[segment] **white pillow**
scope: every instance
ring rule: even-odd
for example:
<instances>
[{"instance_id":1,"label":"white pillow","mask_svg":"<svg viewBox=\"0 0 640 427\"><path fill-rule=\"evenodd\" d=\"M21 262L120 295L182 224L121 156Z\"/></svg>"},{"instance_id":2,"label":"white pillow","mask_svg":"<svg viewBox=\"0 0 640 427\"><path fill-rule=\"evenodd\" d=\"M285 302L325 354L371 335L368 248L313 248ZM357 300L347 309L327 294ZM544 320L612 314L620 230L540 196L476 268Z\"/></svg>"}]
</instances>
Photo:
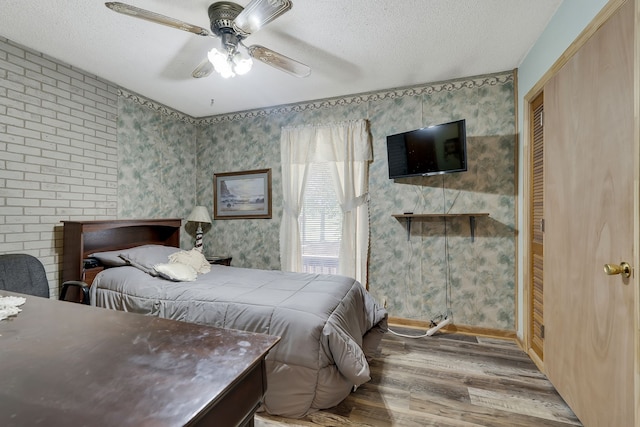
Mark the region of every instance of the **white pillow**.
<instances>
[{"instance_id":1,"label":"white pillow","mask_svg":"<svg viewBox=\"0 0 640 427\"><path fill-rule=\"evenodd\" d=\"M196 280L197 276L196 270L192 267L188 265L177 263L167 263L163 264L158 264L154 265L155 271L162 277L169 280L176 281L192 281Z\"/></svg>"},{"instance_id":2,"label":"white pillow","mask_svg":"<svg viewBox=\"0 0 640 427\"><path fill-rule=\"evenodd\" d=\"M178 263L188 265L194 268L196 272L200 274L209 272L211 269L210 263L207 261L205 256L201 252L194 248L189 251L180 251L169 255L168 258L170 263Z\"/></svg>"}]
</instances>

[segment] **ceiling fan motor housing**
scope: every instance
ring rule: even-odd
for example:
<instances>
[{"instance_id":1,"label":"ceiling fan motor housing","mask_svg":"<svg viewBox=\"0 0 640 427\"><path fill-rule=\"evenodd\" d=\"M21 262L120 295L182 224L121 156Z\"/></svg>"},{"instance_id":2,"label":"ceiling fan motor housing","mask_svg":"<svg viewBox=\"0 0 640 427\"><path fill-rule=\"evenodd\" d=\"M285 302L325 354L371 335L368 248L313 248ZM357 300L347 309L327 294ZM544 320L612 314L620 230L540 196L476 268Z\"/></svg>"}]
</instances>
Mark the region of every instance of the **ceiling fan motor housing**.
<instances>
[{"instance_id":1,"label":"ceiling fan motor housing","mask_svg":"<svg viewBox=\"0 0 640 427\"><path fill-rule=\"evenodd\" d=\"M234 26L233 22L243 9L240 5L230 2L215 2L209 6L208 11L211 31L216 35L221 36L225 33L238 33L238 30Z\"/></svg>"}]
</instances>

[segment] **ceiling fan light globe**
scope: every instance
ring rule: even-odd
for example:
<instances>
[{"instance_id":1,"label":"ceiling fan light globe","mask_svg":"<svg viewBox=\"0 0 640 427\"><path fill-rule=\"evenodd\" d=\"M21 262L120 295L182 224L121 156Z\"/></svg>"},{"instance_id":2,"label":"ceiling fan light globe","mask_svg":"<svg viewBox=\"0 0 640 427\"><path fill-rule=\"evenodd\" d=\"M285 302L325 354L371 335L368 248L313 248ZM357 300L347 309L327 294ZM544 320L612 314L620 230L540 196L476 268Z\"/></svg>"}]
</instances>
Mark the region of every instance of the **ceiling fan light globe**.
<instances>
[{"instance_id":1,"label":"ceiling fan light globe","mask_svg":"<svg viewBox=\"0 0 640 427\"><path fill-rule=\"evenodd\" d=\"M219 67L223 67L226 65L227 61L227 56L223 53L219 51L215 48L212 48L208 53L208 57L209 61L213 64L216 69L217 72Z\"/></svg>"},{"instance_id":2,"label":"ceiling fan light globe","mask_svg":"<svg viewBox=\"0 0 640 427\"><path fill-rule=\"evenodd\" d=\"M239 54L234 57L233 62L234 64L233 68L235 72L239 75L243 75L249 72L252 68L253 62L251 58L242 58Z\"/></svg>"},{"instance_id":3,"label":"ceiling fan light globe","mask_svg":"<svg viewBox=\"0 0 640 427\"><path fill-rule=\"evenodd\" d=\"M219 51L215 48L212 48L207 55L215 70L218 73L224 78L234 77L235 75L232 65L229 61L227 55Z\"/></svg>"},{"instance_id":4,"label":"ceiling fan light globe","mask_svg":"<svg viewBox=\"0 0 640 427\"><path fill-rule=\"evenodd\" d=\"M236 76L235 75L234 71L231 65L227 62L223 63L225 64L220 64L217 66L214 65L214 69L224 78L228 78Z\"/></svg>"},{"instance_id":5,"label":"ceiling fan light globe","mask_svg":"<svg viewBox=\"0 0 640 427\"><path fill-rule=\"evenodd\" d=\"M248 73L251 69L252 68L252 64L250 60L243 60L242 63L233 68L238 75L244 75Z\"/></svg>"},{"instance_id":6,"label":"ceiling fan light globe","mask_svg":"<svg viewBox=\"0 0 640 427\"><path fill-rule=\"evenodd\" d=\"M236 74L232 71L230 67L219 71L219 72L222 77L226 79L229 78L234 77Z\"/></svg>"}]
</instances>

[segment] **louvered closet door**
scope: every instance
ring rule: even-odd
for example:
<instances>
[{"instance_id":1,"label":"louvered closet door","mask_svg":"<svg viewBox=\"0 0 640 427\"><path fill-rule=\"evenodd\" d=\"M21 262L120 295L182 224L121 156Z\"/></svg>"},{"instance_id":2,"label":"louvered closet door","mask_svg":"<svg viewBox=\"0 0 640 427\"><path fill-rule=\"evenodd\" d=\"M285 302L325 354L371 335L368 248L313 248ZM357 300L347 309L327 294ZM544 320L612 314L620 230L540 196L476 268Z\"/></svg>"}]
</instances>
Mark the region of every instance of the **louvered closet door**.
<instances>
[{"instance_id":1,"label":"louvered closet door","mask_svg":"<svg viewBox=\"0 0 640 427\"><path fill-rule=\"evenodd\" d=\"M531 270L530 275L531 281L529 285L530 293L529 297L530 304L529 311L531 318L529 323L531 328L530 333L530 349L543 361L544 336L543 307L543 266L544 220L543 216L544 212L544 154L543 117L543 92L534 99L531 105L531 116L530 120L532 160L531 170L532 175L531 184L531 210L530 214L531 222L530 236L531 240Z\"/></svg>"}]
</instances>

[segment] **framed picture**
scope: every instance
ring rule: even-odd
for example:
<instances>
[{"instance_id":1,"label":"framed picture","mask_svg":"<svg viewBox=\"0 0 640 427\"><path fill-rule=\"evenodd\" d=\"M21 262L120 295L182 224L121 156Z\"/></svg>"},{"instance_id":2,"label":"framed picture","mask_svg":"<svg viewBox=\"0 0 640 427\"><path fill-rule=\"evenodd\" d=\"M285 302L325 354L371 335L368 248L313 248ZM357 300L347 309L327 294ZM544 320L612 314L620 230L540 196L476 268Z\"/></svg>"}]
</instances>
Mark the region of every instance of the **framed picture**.
<instances>
[{"instance_id":1,"label":"framed picture","mask_svg":"<svg viewBox=\"0 0 640 427\"><path fill-rule=\"evenodd\" d=\"M271 183L271 169L258 170L239 172L231 172L214 174L214 219L239 219L272 218Z\"/></svg>"}]
</instances>

